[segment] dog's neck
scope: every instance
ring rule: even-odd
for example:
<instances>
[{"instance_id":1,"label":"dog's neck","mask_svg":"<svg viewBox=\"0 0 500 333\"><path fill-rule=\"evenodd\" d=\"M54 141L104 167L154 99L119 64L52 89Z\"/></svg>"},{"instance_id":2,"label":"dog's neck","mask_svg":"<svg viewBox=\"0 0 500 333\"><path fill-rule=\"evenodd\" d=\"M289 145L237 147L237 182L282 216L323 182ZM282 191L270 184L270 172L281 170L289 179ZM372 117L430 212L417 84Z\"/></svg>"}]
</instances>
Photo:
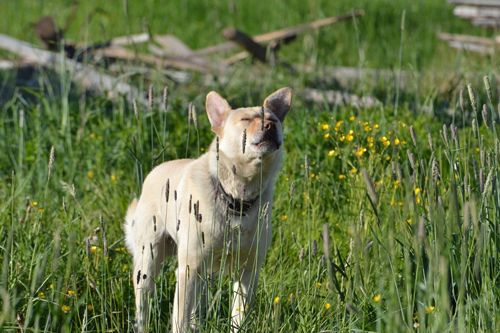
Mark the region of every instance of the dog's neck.
<instances>
[{"instance_id":1,"label":"dog's neck","mask_svg":"<svg viewBox=\"0 0 500 333\"><path fill-rule=\"evenodd\" d=\"M249 202L253 201L271 186L273 186L274 180L281 163L282 154L279 150L273 154L262 157L250 158L241 158L237 159L228 157L221 151L217 152L215 139L209 150L210 168L211 176L219 182L224 192L234 199Z\"/></svg>"}]
</instances>

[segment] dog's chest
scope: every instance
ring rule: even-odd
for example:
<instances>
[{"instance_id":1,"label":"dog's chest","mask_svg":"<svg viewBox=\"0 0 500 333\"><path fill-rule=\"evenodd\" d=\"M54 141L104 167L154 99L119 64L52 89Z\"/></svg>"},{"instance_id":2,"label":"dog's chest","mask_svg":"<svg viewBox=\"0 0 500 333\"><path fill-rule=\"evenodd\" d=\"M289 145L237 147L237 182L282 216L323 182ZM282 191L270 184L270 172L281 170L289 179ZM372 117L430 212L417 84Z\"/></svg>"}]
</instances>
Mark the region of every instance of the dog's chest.
<instances>
[{"instance_id":1,"label":"dog's chest","mask_svg":"<svg viewBox=\"0 0 500 333\"><path fill-rule=\"evenodd\" d=\"M214 221L215 223L214 227L210 233L211 247L216 252L220 253L246 255L249 251L256 249L259 243L260 233L258 231L264 227L263 223L259 223L258 214L258 208L250 210L246 215L242 214L238 215L216 212Z\"/></svg>"}]
</instances>

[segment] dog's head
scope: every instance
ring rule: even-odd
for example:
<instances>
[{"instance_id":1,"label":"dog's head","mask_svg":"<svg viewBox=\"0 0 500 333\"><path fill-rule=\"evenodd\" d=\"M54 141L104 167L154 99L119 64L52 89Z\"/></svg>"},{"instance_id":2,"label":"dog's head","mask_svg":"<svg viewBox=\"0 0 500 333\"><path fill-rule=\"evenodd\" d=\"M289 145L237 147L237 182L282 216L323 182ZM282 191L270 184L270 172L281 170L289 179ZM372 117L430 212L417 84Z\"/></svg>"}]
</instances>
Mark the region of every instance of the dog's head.
<instances>
[{"instance_id":1,"label":"dog's head","mask_svg":"<svg viewBox=\"0 0 500 333\"><path fill-rule=\"evenodd\" d=\"M283 131L282 124L286 115L290 109L292 97L292 93L291 89L286 87L278 90L267 97L264 101L262 106L239 108L233 110L226 100L214 91L210 92L206 98L206 110L213 130L219 138L219 150L230 158L246 157L250 159L258 157L268 156L280 151L283 141Z\"/></svg>"}]
</instances>

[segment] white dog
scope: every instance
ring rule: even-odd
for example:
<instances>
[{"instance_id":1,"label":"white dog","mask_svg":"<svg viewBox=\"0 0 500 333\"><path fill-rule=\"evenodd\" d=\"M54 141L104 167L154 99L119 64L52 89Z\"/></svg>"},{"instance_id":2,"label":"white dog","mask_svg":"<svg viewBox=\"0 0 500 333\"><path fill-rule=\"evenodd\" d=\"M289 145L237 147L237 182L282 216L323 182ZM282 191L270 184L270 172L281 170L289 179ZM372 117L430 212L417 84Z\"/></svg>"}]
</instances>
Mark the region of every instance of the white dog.
<instances>
[{"instance_id":1,"label":"white dog","mask_svg":"<svg viewBox=\"0 0 500 333\"><path fill-rule=\"evenodd\" d=\"M210 92L206 98L206 109L212 129L217 136L206 153L197 159L183 159L166 162L153 169L144 181L142 192L139 200L134 199L128 208L125 225L126 243L133 257L133 280L135 289L137 329L141 332L147 330L149 296L154 288L154 280L166 256L177 254L178 266L176 273L177 282L174 299L172 323L174 332L185 332L197 326L196 317L209 274L222 270L228 270L234 278L232 313L233 332L238 330L247 311L258 282L258 276L271 240L271 225L270 220L275 178L280 168L283 152L282 123L291 106L292 93L290 88L282 88L267 97L261 107L246 107L232 110L228 102L215 92Z\"/></svg>"}]
</instances>

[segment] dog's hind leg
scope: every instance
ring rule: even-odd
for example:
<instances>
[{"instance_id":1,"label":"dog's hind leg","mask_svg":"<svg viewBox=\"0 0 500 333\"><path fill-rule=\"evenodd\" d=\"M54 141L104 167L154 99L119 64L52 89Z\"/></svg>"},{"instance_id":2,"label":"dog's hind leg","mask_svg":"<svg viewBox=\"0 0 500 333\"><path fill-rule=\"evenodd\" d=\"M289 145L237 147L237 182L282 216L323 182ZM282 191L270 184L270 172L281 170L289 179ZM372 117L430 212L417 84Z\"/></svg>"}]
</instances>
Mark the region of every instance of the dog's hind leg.
<instances>
[{"instance_id":1,"label":"dog's hind leg","mask_svg":"<svg viewBox=\"0 0 500 333\"><path fill-rule=\"evenodd\" d=\"M159 218L150 212L138 210L134 215L134 219L127 227L127 243L133 254L133 269L132 276L135 294L136 314L136 332L146 332L147 330L150 297L154 290L154 279L160 271L162 262L167 255L172 255L176 252L175 243L166 233L162 227L163 224Z\"/></svg>"}]
</instances>

